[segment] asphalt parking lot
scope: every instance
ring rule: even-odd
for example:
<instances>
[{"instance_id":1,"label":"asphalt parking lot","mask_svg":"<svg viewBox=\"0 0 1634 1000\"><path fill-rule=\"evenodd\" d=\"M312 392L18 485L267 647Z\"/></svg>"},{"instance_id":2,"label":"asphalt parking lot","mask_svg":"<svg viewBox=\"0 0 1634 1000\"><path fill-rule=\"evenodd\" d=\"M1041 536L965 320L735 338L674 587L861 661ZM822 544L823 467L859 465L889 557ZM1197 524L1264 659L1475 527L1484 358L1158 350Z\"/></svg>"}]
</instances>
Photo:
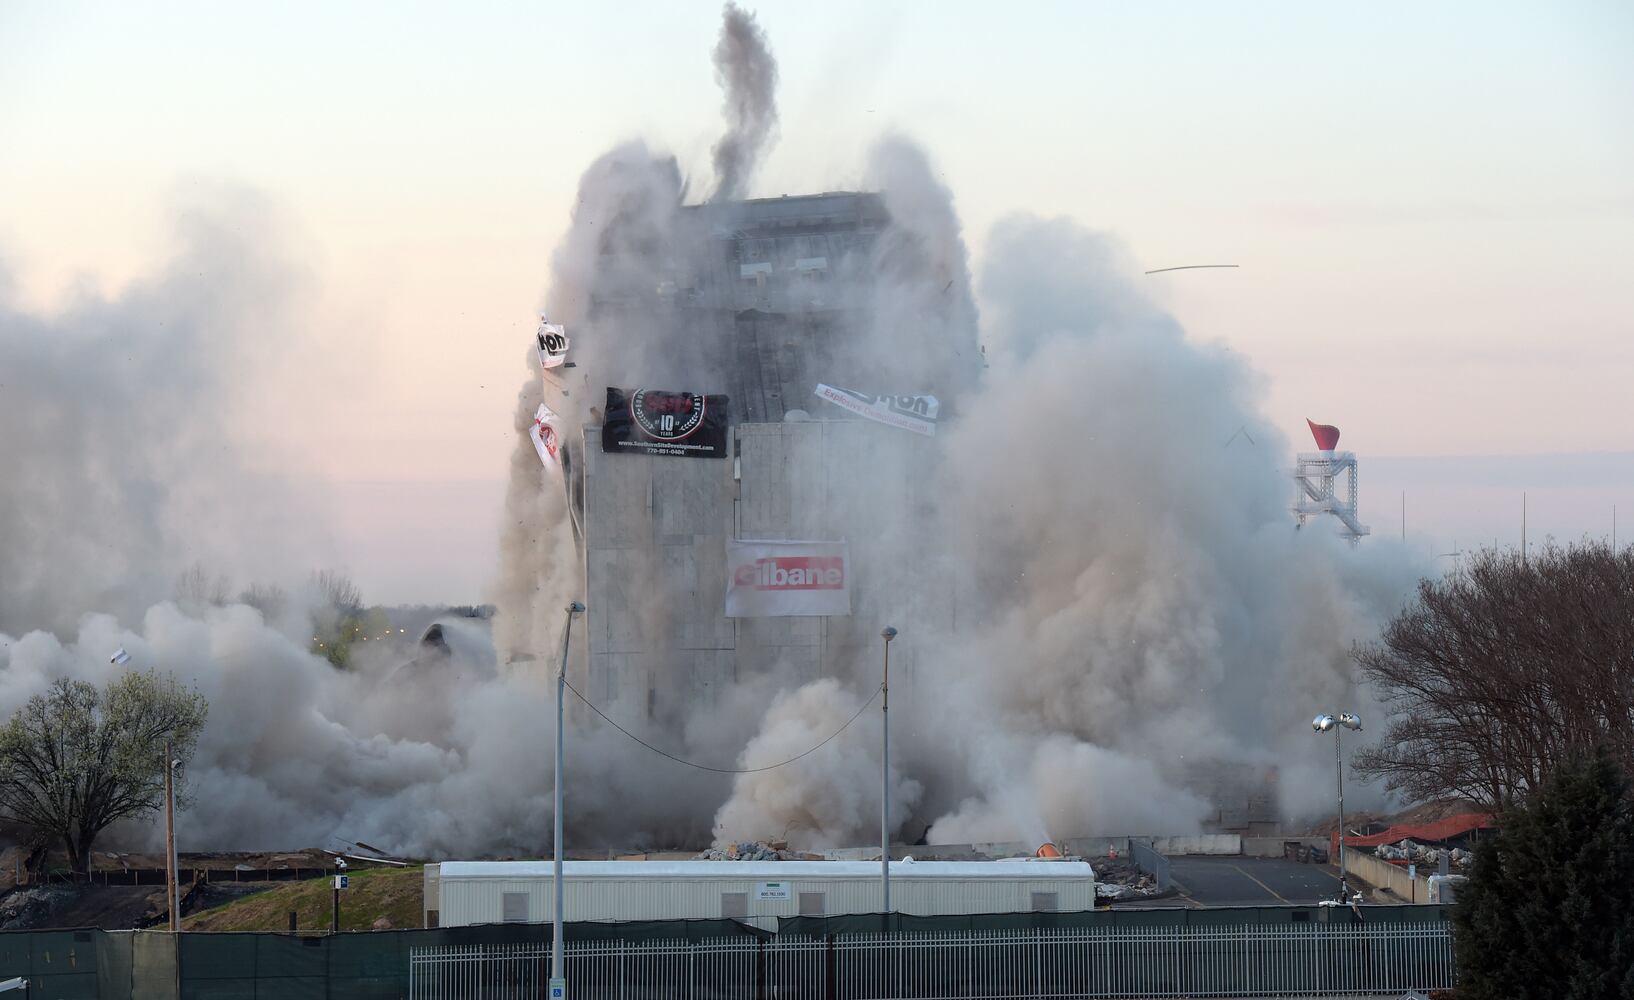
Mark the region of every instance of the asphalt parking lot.
<instances>
[{"instance_id":1,"label":"asphalt parking lot","mask_svg":"<svg viewBox=\"0 0 1634 1000\"><path fill-rule=\"evenodd\" d=\"M1336 869L1328 865L1304 864L1279 858L1175 856L1169 860L1178 895L1160 899L1113 904L1117 908L1144 908L1176 906L1306 905L1337 897L1339 886Z\"/></svg>"}]
</instances>

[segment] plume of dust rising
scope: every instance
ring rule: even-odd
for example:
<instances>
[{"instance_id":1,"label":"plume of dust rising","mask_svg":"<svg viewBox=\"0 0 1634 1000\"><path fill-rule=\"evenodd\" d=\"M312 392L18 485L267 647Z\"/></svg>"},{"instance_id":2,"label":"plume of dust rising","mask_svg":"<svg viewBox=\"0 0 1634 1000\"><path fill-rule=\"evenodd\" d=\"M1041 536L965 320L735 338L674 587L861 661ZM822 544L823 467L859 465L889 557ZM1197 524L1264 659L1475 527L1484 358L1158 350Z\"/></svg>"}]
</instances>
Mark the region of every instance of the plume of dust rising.
<instances>
[{"instance_id":1,"label":"plume of dust rising","mask_svg":"<svg viewBox=\"0 0 1634 1000\"><path fill-rule=\"evenodd\" d=\"M717 180L712 201L728 201L744 197L749 180L764 154L778 119L775 98L778 70L765 35L753 15L730 3L724 6L720 36L713 55L716 77L724 92L723 111L728 130L713 147L713 166Z\"/></svg>"}]
</instances>

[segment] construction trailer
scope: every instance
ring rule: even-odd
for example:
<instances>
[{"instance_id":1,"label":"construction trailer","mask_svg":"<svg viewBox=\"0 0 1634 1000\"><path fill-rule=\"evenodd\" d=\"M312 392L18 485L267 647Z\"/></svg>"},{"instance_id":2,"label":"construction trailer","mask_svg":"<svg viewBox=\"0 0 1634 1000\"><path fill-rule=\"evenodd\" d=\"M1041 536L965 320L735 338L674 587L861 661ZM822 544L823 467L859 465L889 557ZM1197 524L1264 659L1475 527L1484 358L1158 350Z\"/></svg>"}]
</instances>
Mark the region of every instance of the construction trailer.
<instances>
[{"instance_id":1,"label":"construction trailer","mask_svg":"<svg viewBox=\"0 0 1634 1000\"><path fill-rule=\"evenodd\" d=\"M878 862L802 861L762 862L706 861L564 861L564 907L567 922L734 918L773 931L778 917L866 914L881 912L881 871ZM917 862L906 860L891 863L892 910L911 915L961 915L991 913L1088 911L1095 908L1095 874L1089 862L1073 860L1031 860L980 862ZM426 865L425 925L447 927L510 922L550 922L554 906L552 866L547 860L512 862L448 862Z\"/></svg>"}]
</instances>

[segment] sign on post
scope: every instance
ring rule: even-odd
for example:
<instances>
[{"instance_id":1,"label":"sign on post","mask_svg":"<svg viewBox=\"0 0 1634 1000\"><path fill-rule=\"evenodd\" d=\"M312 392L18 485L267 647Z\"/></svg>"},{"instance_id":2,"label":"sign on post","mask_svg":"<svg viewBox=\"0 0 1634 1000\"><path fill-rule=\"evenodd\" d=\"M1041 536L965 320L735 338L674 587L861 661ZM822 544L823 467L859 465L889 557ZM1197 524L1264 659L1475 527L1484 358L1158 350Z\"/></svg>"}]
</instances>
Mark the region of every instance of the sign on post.
<instances>
[{"instance_id":1,"label":"sign on post","mask_svg":"<svg viewBox=\"0 0 1634 1000\"><path fill-rule=\"evenodd\" d=\"M548 997L552 1000L565 1000L566 996L566 987L564 978L553 978L549 980Z\"/></svg>"},{"instance_id":2,"label":"sign on post","mask_svg":"<svg viewBox=\"0 0 1634 1000\"><path fill-rule=\"evenodd\" d=\"M343 890L349 888L349 875L336 875L334 878L334 890Z\"/></svg>"}]
</instances>

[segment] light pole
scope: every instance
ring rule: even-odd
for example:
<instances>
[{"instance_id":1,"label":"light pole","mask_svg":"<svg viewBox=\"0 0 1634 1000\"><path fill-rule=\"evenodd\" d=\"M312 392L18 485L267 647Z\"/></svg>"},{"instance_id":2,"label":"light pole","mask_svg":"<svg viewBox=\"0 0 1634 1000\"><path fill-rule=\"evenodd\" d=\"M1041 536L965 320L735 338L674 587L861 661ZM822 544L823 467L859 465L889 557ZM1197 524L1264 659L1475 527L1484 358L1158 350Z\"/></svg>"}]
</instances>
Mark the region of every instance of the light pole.
<instances>
[{"instance_id":1,"label":"light pole","mask_svg":"<svg viewBox=\"0 0 1634 1000\"><path fill-rule=\"evenodd\" d=\"M173 757L171 741L167 740L165 746L165 800L167 884L167 896L169 915L169 930L173 933L179 932L179 893L178 886L179 874L174 833L174 772L181 766L181 761Z\"/></svg>"},{"instance_id":2,"label":"light pole","mask_svg":"<svg viewBox=\"0 0 1634 1000\"><path fill-rule=\"evenodd\" d=\"M332 916L331 933L338 934L340 930L340 899L347 866L345 859L337 856L334 863L334 870L332 886Z\"/></svg>"},{"instance_id":3,"label":"light pole","mask_svg":"<svg viewBox=\"0 0 1634 1000\"><path fill-rule=\"evenodd\" d=\"M164 784L165 806L165 848L167 883L166 892L169 932L174 933L179 932L179 909L178 868L174 835L174 772L181 766L182 760L173 757L172 741L166 739L162 767ZM119 666L127 666L133 657L122 647L118 647L109 657L109 663Z\"/></svg>"},{"instance_id":4,"label":"light pole","mask_svg":"<svg viewBox=\"0 0 1634 1000\"><path fill-rule=\"evenodd\" d=\"M564 891L563 882L563 813L562 809L564 729L565 673L567 664L573 615L585 612L584 603L573 601L566 608L562 657L558 674L557 700L556 739L554 771L553 840L553 870L554 906L550 997L554 1000L566 998L563 953Z\"/></svg>"},{"instance_id":5,"label":"light pole","mask_svg":"<svg viewBox=\"0 0 1634 1000\"><path fill-rule=\"evenodd\" d=\"M1361 732L1361 723L1358 715L1348 712L1341 712L1337 717L1327 714L1321 714L1312 719L1313 730L1318 733L1333 731L1335 738L1336 777L1338 810L1338 854L1337 858L1341 887L1341 897L1344 902L1349 900L1348 882L1344 865L1344 839L1345 833L1343 800L1342 761L1340 739L1343 727Z\"/></svg>"},{"instance_id":6,"label":"light pole","mask_svg":"<svg viewBox=\"0 0 1634 1000\"><path fill-rule=\"evenodd\" d=\"M881 838L882 912L891 913L890 895L889 848L889 777L890 755L889 724L889 657L890 643L898 634L897 629L888 625L881 633L884 643L884 669L882 683L882 718L883 740L881 779Z\"/></svg>"}]
</instances>

